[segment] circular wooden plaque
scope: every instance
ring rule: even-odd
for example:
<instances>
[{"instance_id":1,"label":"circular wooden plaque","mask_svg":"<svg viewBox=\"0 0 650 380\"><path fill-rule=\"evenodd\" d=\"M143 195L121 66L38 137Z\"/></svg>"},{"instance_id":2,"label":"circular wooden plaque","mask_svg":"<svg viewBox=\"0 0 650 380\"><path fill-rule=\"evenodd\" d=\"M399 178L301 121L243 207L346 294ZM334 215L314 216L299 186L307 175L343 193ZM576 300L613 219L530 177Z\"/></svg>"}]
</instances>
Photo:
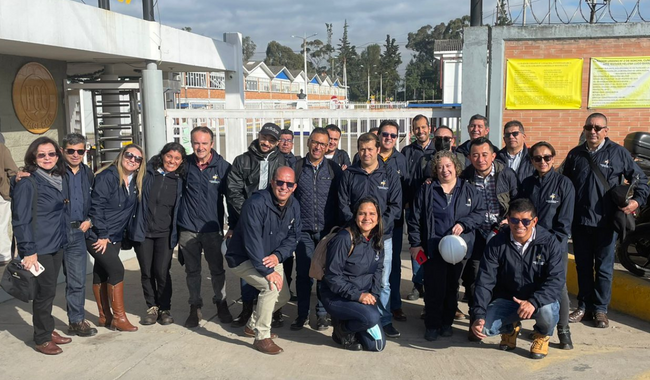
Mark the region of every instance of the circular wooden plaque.
<instances>
[{"instance_id":1,"label":"circular wooden plaque","mask_svg":"<svg viewBox=\"0 0 650 380\"><path fill-rule=\"evenodd\" d=\"M12 95L13 104L15 112L19 120L26 130L32 133L41 134L49 130L55 121L58 109L58 100L56 84L50 72L42 65L38 63L32 62L24 65L17 73L14 81Z\"/></svg>"}]
</instances>

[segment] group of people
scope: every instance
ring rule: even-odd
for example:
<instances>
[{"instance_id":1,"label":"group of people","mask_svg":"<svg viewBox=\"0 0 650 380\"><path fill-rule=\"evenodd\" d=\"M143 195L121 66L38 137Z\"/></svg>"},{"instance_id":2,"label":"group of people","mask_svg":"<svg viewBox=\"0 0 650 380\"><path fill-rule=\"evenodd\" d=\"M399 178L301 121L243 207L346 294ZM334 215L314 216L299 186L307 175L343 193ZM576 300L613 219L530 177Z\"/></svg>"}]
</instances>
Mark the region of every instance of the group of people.
<instances>
[{"instance_id":1,"label":"group of people","mask_svg":"<svg viewBox=\"0 0 650 380\"><path fill-rule=\"evenodd\" d=\"M229 163L215 151L213 131L199 126L191 131L192 154L187 155L182 145L171 142L145 164L143 148L131 143L123 148L113 162L94 174L82 161L86 145L83 135L69 134L61 146L46 136L36 139L25 153L25 167L12 179L13 229L25 268L40 264L46 269L38 278L38 293L34 301L34 340L38 351L56 355L70 339L56 333L51 313L59 267L65 267L68 335L91 336L98 332L84 317L86 251L94 257L93 288L99 311L98 325L121 331L138 330L126 317L123 294L124 268L118 256L124 245L134 247L140 267L142 287L147 310L140 324L172 324L170 267L174 248L178 245L178 260L184 265L189 296L189 314L183 325L195 329L201 322L201 255L207 262L219 321L243 328L243 334L254 338L253 348L265 354L281 354L271 329L284 325L283 306L294 296L298 315L289 328L298 332L308 324L313 283L310 270L321 263L311 260L320 249L325 249L324 276L316 282L315 329L324 330L333 325L333 340L347 350L382 351L387 339L401 336L393 322L407 320L401 304L401 250L405 227L412 257L413 287L406 299L424 298L425 339L430 341L453 335L453 320L466 317L457 307L461 281L470 307L470 341L501 333L500 349L514 350L522 319L535 319L531 358L546 357L549 340L557 326L561 348L572 349L569 323L593 318L597 327L606 327L612 276L615 234L609 222L614 210L588 160L595 160L611 186L637 175L642 179L624 213L634 212L648 198L647 178L624 149L607 138L607 118L601 114L591 114L583 126L586 142L573 149L559 171L554 168L556 152L551 144L541 141L527 148L523 124L513 120L504 125L504 148L498 151L488 138L488 119L478 114L468 124L469 140L457 147L453 131L443 125L433 131L425 115L415 117L410 128L415 140L398 152L399 124L385 119L375 131L362 134L357 141L358 152L351 163L348 153L338 148L341 131L336 125L312 129L305 158L292 154L294 134L272 123L264 124L246 152ZM571 314L565 282L569 235L573 238L579 282L578 308ZM224 259L231 272L240 279L242 310L234 319L227 302ZM446 262L438 244L446 235L460 236L468 249L462 262ZM295 295L289 292L295 260Z\"/></svg>"}]
</instances>

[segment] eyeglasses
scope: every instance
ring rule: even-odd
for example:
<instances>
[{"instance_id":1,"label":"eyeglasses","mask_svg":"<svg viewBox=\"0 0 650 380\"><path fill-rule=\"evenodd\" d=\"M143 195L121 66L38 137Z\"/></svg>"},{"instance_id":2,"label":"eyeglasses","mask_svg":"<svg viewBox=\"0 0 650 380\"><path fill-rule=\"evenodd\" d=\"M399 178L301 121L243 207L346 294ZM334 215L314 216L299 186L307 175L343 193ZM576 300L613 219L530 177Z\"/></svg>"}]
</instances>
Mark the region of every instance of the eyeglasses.
<instances>
[{"instance_id":1,"label":"eyeglasses","mask_svg":"<svg viewBox=\"0 0 650 380\"><path fill-rule=\"evenodd\" d=\"M279 139L280 143L293 143L293 139L280 139L280 141Z\"/></svg>"},{"instance_id":2,"label":"eyeglasses","mask_svg":"<svg viewBox=\"0 0 650 380\"><path fill-rule=\"evenodd\" d=\"M128 160L135 160L135 162L140 163L143 161L143 157L142 156L138 156L130 152L125 152L124 154L124 158L126 158Z\"/></svg>"},{"instance_id":3,"label":"eyeglasses","mask_svg":"<svg viewBox=\"0 0 650 380\"><path fill-rule=\"evenodd\" d=\"M36 157L39 159L45 159L43 158L48 157L52 158L57 156L56 152L49 152L47 153L40 153L36 154Z\"/></svg>"},{"instance_id":4,"label":"eyeglasses","mask_svg":"<svg viewBox=\"0 0 650 380\"><path fill-rule=\"evenodd\" d=\"M328 146L328 143L319 142L311 139L310 144L318 146L322 148L324 148Z\"/></svg>"},{"instance_id":5,"label":"eyeglasses","mask_svg":"<svg viewBox=\"0 0 650 380\"><path fill-rule=\"evenodd\" d=\"M515 132L510 132L504 133L505 138L516 137L522 132L518 131L513 131Z\"/></svg>"},{"instance_id":6,"label":"eyeglasses","mask_svg":"<svg viewBox=\"0 0 650 380\"><path fill-rule=\"evenodd\" d=\"M524 227L528 227L531 224L532 220L533 219L520 219L512 217L511 216L508 220L510 224L517 225L521 222L521 223Z\"/></svg>"},{"instance_id":7,"label":"eyeglasses","mask_svg":"<svg viewBox=\"0 0 650 380\"><path fill-rule=\"evenodd\" d=\"M282 187L285 185L288 187L286 188L292 189L295 185L295 183L293 182L289 182L278 180L275 181L277 187Z\"/></svg>"},{"instance_id":8,"label":"eyeglasses","mask_svg":"<svg viewBox=\"0 0 650 380\"><path fill-rule=\"evenodd\" d=\"M66 149L65 151L68 155L72 155L76 152L78 155L82 155L87 151L84 149L77 149L79 150L71 149Z\"/></svg>"},{"instance_id":9,"label":"eyeglasses","mask_svg":"<svg viewBox=\"0 0 650 380\"><path fill-rule=\"evenodd\" d=\"M593 125L594 126L588 125L586 125L582 128L586 131L590 132L594 129L597 133L601 131L602 130L607 128L607 126L603 126Z\"/></svg>"},{"instance_id":10,"label":"eyeglasses","mask_svg":"<svg viewBox=\"0 0 650 380\"><path fill-rule=\"evenodd\" d=\"M448 142L452 140L453 138L454 137L446 136L435 136L434 139L440 141Z\"/></svg>"},{"instance_id":11,"label":"eyeglasses","mask_svg":"<svg viewBox=\"0 0 650 380\"><path fill-rule=\"evenodd\" d=\"M551 155L546 155L542 156L533 156L532 158L535 163L541 163L543 159L546 163L547 163L551 161L553 158L553 156Z\"/></svg>"},{"instance_id":12,"label":"eyeglasses","mask_svg":"<svg viewBox=\"0 0 650 380\"><path fill-rule=\"evenodd\" d=\"M382 136L383 138L387 138L390 137L391 139L395 139L399 136L397 134L385 132L382 132Z\"/></svg>"}]
</instances>

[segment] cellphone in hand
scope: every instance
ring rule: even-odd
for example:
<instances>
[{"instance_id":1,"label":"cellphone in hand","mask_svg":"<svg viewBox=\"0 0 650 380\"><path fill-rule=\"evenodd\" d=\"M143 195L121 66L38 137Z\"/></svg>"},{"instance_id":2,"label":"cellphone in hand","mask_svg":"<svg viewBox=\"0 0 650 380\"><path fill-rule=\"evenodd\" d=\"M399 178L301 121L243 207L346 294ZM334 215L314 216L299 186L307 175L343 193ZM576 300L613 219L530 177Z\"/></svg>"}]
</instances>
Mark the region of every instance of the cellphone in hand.
<instances>
[{"instance_id":1,"label":"cellphone in hand","mask_svg":"<svg viewBox=\"0 0 650 380\"><path fill-rule=\"evenodd\" d=\"M417 254L415 259L418 264L421 265L425 263L428 259L423 250L420 250Z\"/></svg>"},{"instance_id":2,"label":"cellphone in hand","mask_svg":"<svg viewBox=\"0 0 650 380\"><path fill-rule=\"evenodd\" d=\"M33 265L29 270L35 277L41 274L45 269L39 261L37 264L38 265Z\"/></svg>"}]
</instances>

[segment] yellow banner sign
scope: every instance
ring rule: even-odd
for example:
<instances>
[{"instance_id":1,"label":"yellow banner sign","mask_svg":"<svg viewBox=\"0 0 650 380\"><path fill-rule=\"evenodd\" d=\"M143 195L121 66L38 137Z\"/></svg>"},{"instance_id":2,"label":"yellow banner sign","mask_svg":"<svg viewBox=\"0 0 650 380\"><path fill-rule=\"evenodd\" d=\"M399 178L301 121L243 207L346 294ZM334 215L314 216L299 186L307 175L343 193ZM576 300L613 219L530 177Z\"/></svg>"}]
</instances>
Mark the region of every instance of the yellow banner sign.
<instances>
[{"instance_id":1,"label":"yellow banner sign","mask_svg":"<svg viewBox=\"0 0 650 380\"><path fill-rule=\"evenodd\" d=\"M593 108L650 108L650 57L616 57L600 58L592 57L591 62L591 69L588 107Z\"/></svg>"},{"instance_id":2,"label":"yellow banner sign","mask_svg":"<svg viewBox=\"0 0 650 380\"><path fill-rule=\"evenodd\" d=\"M506 109L579 109L581 105L582 71L583 59L508 59L507 64L506 91Z\"/></svg>"}]
</instances>

